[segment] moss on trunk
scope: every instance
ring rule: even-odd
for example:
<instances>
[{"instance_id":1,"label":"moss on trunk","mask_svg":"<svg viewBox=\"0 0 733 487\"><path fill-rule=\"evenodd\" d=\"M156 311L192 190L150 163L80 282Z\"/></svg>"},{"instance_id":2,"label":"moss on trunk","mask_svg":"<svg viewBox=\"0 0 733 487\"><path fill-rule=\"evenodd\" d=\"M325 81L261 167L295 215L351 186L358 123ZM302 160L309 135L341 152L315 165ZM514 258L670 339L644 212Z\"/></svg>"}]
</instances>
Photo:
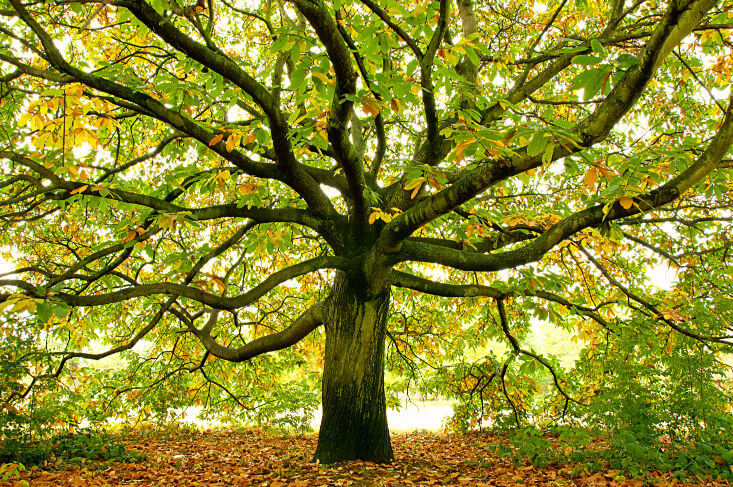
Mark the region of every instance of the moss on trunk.
<instances>
[{"instance_id":1,"label":"moss on trunk","mask_svg":"<svg viewBox=\"0 0 733 487\"><path fill-rule=\"evenodd\" d=\"M345 274L340 272L336 277L329 300L326 319L326 346L323 379L323 415L315 458L323 464L358 459L382 463L391 463L393 455L387 423L384 387L384 346L389 299L388 290L375 297L367 296L363 287L350 280Z\"/></svg>"}]
</instances>

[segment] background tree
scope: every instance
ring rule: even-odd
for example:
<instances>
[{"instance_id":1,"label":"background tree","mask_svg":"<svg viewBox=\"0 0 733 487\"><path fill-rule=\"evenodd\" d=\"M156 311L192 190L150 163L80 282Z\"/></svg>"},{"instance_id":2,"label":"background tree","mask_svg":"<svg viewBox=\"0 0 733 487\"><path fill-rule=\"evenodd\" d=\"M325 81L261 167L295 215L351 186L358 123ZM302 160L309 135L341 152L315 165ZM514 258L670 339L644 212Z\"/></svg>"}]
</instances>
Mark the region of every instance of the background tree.
<instances>
[{"instance_id":1,"label":"background tree","mask_svg":"<svg viewBox=\"0 0 733 487\"><path fill-rule=\"evenodd\" d=\"M528 406L526 368L544 369L557 389L548 401L559 412L595 393L593 377L572 388L555 361L526 346L533 315L576 333L592 349L612 342L622 324L644 322L657 341L688 337L713 356L730 341L729 229L733 112L730 99L731 2L713 0L525 2L323 2L319 0L256 3L209 0L188 5L174 0L51 1L2 0L0 34L2 136L2 244L15 268L2 277L5 336L26 344L6 354L15 371L3 400L7 408L43 387L73 387L61 374L79 360L122 354L128 367L110 378L107 393L86 403L89 414L131 402L156 389L156 407L163 411L198 397L213 409L226 396L246 408L267 401L266 392L293 393L303 376L287 376L298 365L322 366L323 419L315 458L325 463L358 458L386 463L393 458L385 411L385 341L390 338L389 363L404 371L420 359L437 368L441 380L502 404L519 423ZM497 339L506 343L507 353L461 369L439 368L460 353ZM668 293L651 285L645 269L659 262L678 271L678 282ZM287 386L267 384L274 376L292 381Z\"/></svg>"}]
</instances>

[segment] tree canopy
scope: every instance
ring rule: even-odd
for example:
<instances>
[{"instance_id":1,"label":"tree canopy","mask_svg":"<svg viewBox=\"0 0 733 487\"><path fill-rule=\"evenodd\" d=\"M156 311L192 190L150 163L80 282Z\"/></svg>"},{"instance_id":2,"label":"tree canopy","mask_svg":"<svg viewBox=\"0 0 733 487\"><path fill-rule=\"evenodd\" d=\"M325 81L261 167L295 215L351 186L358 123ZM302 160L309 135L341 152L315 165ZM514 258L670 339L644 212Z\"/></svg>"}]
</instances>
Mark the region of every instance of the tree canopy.
<instances>
[{"instance_id":1,"label":"tree canopy","mask_svg":"<svg viewBox=\"0 0 733 487\"><path fill-rule=\"evenodd\" d=\"M676 376L675 361L703 370L716 397L729 391L721 360L733 342L730 258L733 112L731 88L733 3L713 0L438 1L202 0L190 5L178 0L0 0L0 245L10 268L1 276L3 405L8 410L80 396L72 413L95 419L112 414L165 415L173 408L198 403L219 414L277 417L299 407L314 408L322 368L324 418L316 457L325 462L354 458L392 460L385 414L384 368L390 372L386 394L419 388L457 395L465 407L457 417L467 428L498 417L517 423L581 412L587 404L602 397L608 377L622 373L633 382L635 362L647 370L637 389L658 381L672 398L682 383L697 391L690 378ZM538 322L585 347L578 361L564 365L531 337ZM120 356L118 367L90 367L91 361ZM673 276L662 286L649 269L665 269Z\"/></svg>"}]
</instances>

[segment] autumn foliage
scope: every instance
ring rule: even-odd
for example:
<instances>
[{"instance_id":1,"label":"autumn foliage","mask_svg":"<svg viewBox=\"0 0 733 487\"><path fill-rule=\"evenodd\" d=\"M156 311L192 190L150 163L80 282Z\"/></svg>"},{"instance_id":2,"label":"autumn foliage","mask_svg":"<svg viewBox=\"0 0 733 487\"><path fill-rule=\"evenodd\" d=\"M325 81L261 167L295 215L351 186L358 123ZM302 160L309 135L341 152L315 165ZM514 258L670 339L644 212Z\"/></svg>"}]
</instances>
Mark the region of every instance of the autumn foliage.
<instances>
[{"instance_id":1,"label":"autumn foliage","mask_svg":"<svg viewBox=\"0 0 733 487\"><path fill-rule=\"evenodd\" d=\"M512 448L507 438L481 434L459 435L439 435L419 432L393 435L396 463L392 466L358 461L326 466L308 462L317 441L313 436L286 436L261 430L134 434L125 440L129 447L149 457L148 461L140 463L102 463L91 461L58 469L33 469L22 473L19 477L30 482L34 487L84 487L152 485L181 486L266 486L271 487L352 486L356 487L383 486L507 487L521 485L548 485L630 487L657 486L687 486L706 485L712 487L730 485L726 481L698 475L682 476L656 471L652 468L637 476L607 467L594 470L568 459L576 449L566 442L556 439L549 446L558 462L540 467L521 457L517 460L505 453ZM0 487L17 486L16 480L0 482Z\"/></svg>"},{"instance_id":2,"label":"autumn foliage","mask_svg":"<svg viewBox=\"0 0 733 487\"><path fill-rule=\"evenodd\" d=\"M732 436L731 401L733 186L732 0L377 1L307 0L0 0L0 396L0 441L31 445L88 424L101 428L115 422L170 423L193 410L222 423L274 425L304 432L319 405L323 413L314 457L323 464L355 460L387 464L395 459L386 412L407 394L439 397L456 405L450 427L457 431L546 431L567 426L609 440L609 468L634 470L642 461L679 470L726 471ZM521 440L531 450L542 451L546 437L536 433Z\"/></svg>"}]
</instances>

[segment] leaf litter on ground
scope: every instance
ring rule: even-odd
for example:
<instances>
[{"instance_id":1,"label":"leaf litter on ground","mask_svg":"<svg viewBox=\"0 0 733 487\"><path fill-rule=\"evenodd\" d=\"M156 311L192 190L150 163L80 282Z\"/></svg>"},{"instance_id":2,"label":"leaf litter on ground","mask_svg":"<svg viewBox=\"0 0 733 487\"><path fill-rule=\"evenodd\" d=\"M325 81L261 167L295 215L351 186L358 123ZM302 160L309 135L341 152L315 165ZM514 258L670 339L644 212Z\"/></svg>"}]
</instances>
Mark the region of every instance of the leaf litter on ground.
<instances>
[{"instance_id":1,"label":"leaf litter on ground","mask_svg":"<svg viewBox=\"0 0 733 487\"><path fill-rule=\"evenodd\" d=\"M585 473L578 465L553 466L542 469L530 464L515 464L511 458L496 455L496 445L506 441L499 436L478 433L464 434L443 434L415 432L392 435L395 460L392 465L381 465L363 461L355 461L326 466L311 462L318 435L288 435L259 428L245 430L180 431L135 432L121 437L127 448L149 457L147 462L129 463L90 462L57 470L28 469L19 480L0 481L0 487L18 487L24 479L32 487L153 487L242 486L287 487L332 486L340 487L387 486L505 487L514 486L603 486L626 487L665 486L729 486L728 481L690 476L683 482L668 473L649 472L644 479L628 478L612 470Z\"/></svg>"}]
</instances>

